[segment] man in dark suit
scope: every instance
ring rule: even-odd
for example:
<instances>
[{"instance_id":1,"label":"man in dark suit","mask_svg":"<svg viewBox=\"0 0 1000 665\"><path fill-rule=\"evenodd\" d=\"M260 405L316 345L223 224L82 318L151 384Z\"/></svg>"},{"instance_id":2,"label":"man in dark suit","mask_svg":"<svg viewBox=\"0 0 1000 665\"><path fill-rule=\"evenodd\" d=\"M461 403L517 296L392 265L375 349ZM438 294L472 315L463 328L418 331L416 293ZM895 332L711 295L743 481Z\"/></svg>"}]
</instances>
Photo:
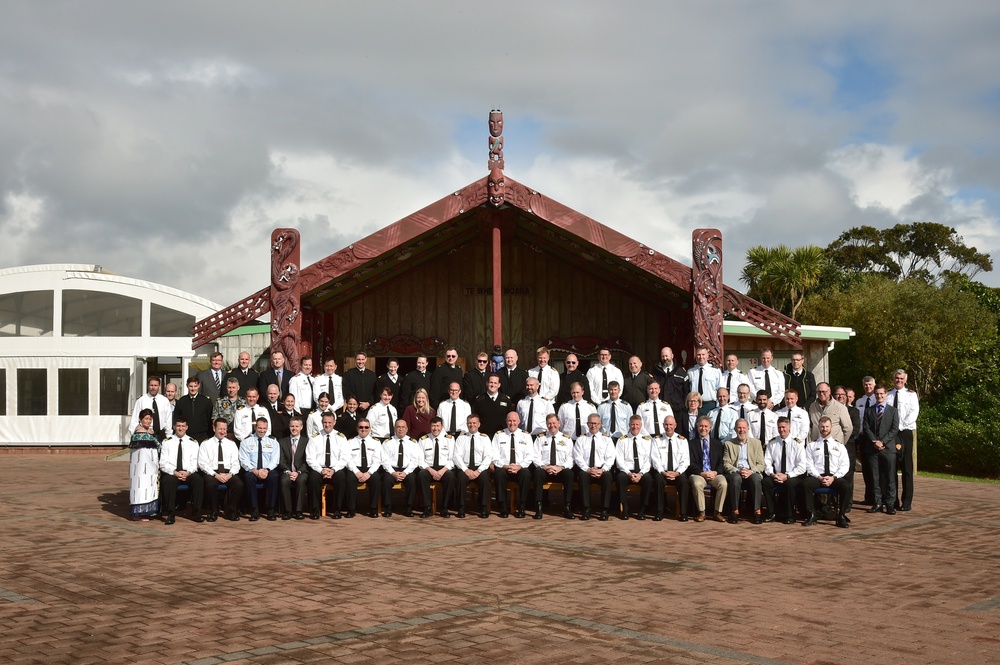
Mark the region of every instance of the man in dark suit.
<instances>
[{"instance_id":1,"label":"man in dark suit","mask_svg":"<svg viewBox=\"0 0 1000 665\"><path fill-rule=\"evenodd\" d=\"M259 375L257 371L250 367L251 358L249 352L241 351L238 357L238 366L230 371L225 378L226 383L230 377L236 378L240 386L238 396L245 398L247 390L252 387L258 388Z\"/></svg>"},{"instance_id":2,"label":"man in dark suit","mask_svg":"<svg viewBox=\"0 0 1000 665\"><path fill-rule=\"evenodd\" d=\"M289 435L279 439L280 458L278 467L281 508L281 519L286 520L292 518L299 520L304 519L304 511L308 473L308 466L305 459L305 454L307 438L302 432L304 424L301 416L293 416L289 422ZM292 507L291 488L294 484L296 490L296 494L293 513Z\"/></svg>"},{"instance_id":3,"label":"man in dark suit","mask_svg":"<svg viewBox=\"0 0 1000 665\"><path fill-rule=\"evenodd\" d=\"M509 396L515 404L526 396L526 392L525 388L528 375L525 369L517 367L518 355L514 349L508 349L504 355L505 367L501 368L499 375L501 392Z\"/></svg>"},{"instance_id":4,"label":"man in dark suit","mask_svg":"<svg viewBox=\"0 0 1000 665\"><path fill-rule=\"evenodd\" d=\"M200 379L195 376L188 378L187 383L188 393L178 399L174 409L174 418L182 417L188 425L187 434L198 443L212 436L212 423L213 403L208 397L200 393L201 383Z\"/></svg>"},{"instance_id":5,"label":"man in dark suit","mask_svg":"<svg viewBox=\"0 0 1000 665\"><path fill-rule=\"evenodd\" d=\"M679 362L675 362L674 354L670 347L663 347L660 352L660 362L653 367L652 376L661 385L661 395L664 400L669 403L675 415L684 413L686 392L685 387L686 373ZM680 419L677 424L680 426Z\"/></svg>"},{"instance_id":6,"label":"man in dark suit","mask_svg":"<svg viewBox=\"0 0 1000 665\"><path fill-rule=\"evenodd\" d=\"M223 364L223 354L218 351L210 355L210 368L200 371L197 376L201 383L201 393L209 398L212 404L224 393L224 387L225 373L222 368Z\"/></svg>"},{"instance_id":7,"label":"man in dark suit","mask_svg":"<svg viewBox=\"0 0 1000 665\"><path fill-rule=\"evenodd\" d=\"M448 387L454 382L461 385L462 377L462 369L457 366L458 352L453 348L447 348L445 352L445 363L436 367L431 377L429 393L431 406L436 409L442 401L449 399Z\"/></svg>"},{"instance_id":8,"label":"man in dark suit","mask_svg":"<svg viewBox=\"0 0 1000 665\"><path fill-rule=\"evenodd\" d=\"M280 397L289 393L289 383L293 375L291 371L284 367L285 360L282 352L278 351L273 351L271 355L271 367L260 374L258 381L258 389L261 394L267 394L267 387L273 384L278 386L280 391Z\"/></svg>"},{"instance_id":9,"label":"man in dark suit","mask_svg":"<svg viewBox=\"0 0 1000 665\"><path fill-rule=\"evenodd\" d=\"M655 381L650 374L642 369L642 361L637 355L629 358L629 371L623 373L624 382L621 394L622 399L630 404L635 413L640 404L646 401L648 393L648 386Z\"/></svg>"},{"instance_id":10,"label":"man in dark suit","mask_svg":"<svg viewBox=\"0 0 1000 665\"><path fill-rule=\"evenodd\" d=\"M392 394L392 398L390 404L396 409L397 413L402 413L406 405L405 403L402 409L400 406L402 377L398 375L399 362L394 358L390 358L386 364L387 371L377 379L376 383L375 394L381 395L383 388L389 388ZM390 430L392 426L390 423Z\"/></svg>"},{"instance_id":11,"label":"man in dark suit","mask_svg":"<svg viewBox=\"0 0 1000 665\"><path fill-rule=\"evenodd\" d=\"M343 392L345 401L348 397L355 397L358 403L358 409L362 418L366 414L371 404L375 402L375 387L377 379L374 372L366 369L367 353L359 350L355 356L356 366L346 371L343 378Z\"/></svg>"},{"instance_id":12,"label":"man in dark suit","mask_svg":"<svg viewBox=\"0 0 1000 665\"><path fill-rule=\"evenodd\" d=\"M879 384L875 386L874 394L876 402L875 406L865 410L862 429L867 440L867 453L872 476L874 504L867 512L874 513L884 510L889 515L895 514L896 488L896 444L898 439L899 423L898 411L887 402L887 391L883 385Z\"/></svg>"},{"instance_id":13,"label":"man in dark suit","mask_svg":"<svg viewBox=\"0 0 1000 665\"><path fill-rule=\"evenodd\" d=\"M489 358L488 354L484 352L478 353L473 367L470 367L463 377L462 384L462 398L472 405L478 397L486 392L487 388L487 382Z\"/></svg>"},{"instance_id":14,"label":"man in dark suit","mask_svg":"<svg viewBox=\"0 0 1000 665\"><path fill-rule=\"evenodd\" d=\"M720 441L711 437L712 420L706 416L700 416L696 425L696 436L688 438L691 463L688 468L689 482L697 511L694 521L699 522L705 521L705 506L704 489L707 484L715 489L714 503L715 513L713 517L715 521L724 522L723 512L728 488L724 465L724 447Z\"/></svg>"},{"instance_id":15,"label":"man in dark suit","mask_svg":"<svg viewBox=\"0 0 1000 665\"><path fill-rule=\"evenodd\" d=\"M480 431L490 437L505 427L507 414L515 409L516 405L510 397L500 391L500 378L492 373L487 380L487 391L477 398L473 405L473 413L479 416L481 422Z\"/></svg>"},{"instance_id":16,"label":"man in dark suit","mask_svg":"<svg viewBox=\"0 0 1000 665\"><path fill-rule=\"evenodd\" d=\"M416 359L416 369L407 373L403 379L400 398L401 402L401 407L399 411L401 413L409 406L413 404L413 399L417 391L421 388L430 392L430 374L427 370L428 364L428 360L426 355L420 354Z\"/></svg>"},{"instance_id":17,"label":"man in dark suit","mask_svg":"<svg viewBox=\"0 0 1000 665\"><path fill-rule=\"evenodd\" d=\"M794 351L790 362L785 368L785 384L788 389L795 390L798 394L798 406L808 410L810 405L815 401L817 393L817 384L814 374L810 371L804 369L804 357L802 351Z\"/></svg>"},{"instance_id":18,"label":"man in dark suit","mask_svg":"<svg viewBox=\"0 0 1000 665\"><path fill-rule=\"evenodd\" d=\"M580 383L584 391L583 399L586 401L592 401L589 389L589 384L584 373L579 370L579 361L577 356L571 353L567 355L564 361L565 371L560 374L560 389L554 406L556 409L563 404L570 400L570 388L573 383Z\"/></svg>"}]
</instances>

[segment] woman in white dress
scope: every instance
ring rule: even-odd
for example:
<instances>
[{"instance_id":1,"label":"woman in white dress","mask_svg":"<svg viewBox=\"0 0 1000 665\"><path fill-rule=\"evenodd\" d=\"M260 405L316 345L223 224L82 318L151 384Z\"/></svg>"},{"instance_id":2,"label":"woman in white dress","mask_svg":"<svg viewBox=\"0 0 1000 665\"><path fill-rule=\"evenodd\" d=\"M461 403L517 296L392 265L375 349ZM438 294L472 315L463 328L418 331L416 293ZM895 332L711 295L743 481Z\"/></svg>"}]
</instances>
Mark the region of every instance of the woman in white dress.
<instances>
[{"instance_id":1,"label":"woman in white dress","mask_svg":"<svg viewBox=\"0 0 1000 665\"><path fill-rule=\"evenodd\" d=\"M147 521L158 513L159 504L158 493L158 460L159 442L153 434L153 412L149 409L143 409L139 415L139 423L132 436L130 443L130 518Z\"/></svg>"}]
</instances>

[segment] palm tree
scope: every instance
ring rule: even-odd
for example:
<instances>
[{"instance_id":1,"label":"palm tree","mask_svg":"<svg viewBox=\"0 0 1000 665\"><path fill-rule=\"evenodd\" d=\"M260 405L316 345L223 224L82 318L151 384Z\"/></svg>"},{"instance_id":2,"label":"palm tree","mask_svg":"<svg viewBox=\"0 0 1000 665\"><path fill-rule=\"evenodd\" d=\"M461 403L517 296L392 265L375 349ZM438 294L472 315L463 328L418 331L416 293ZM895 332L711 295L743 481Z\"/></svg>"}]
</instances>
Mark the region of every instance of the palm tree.
<instances>
[{"instance_id":1,"label":"palm tree","mask_svg":"<svg viewBox=\"0 0 1000 665\"><path fill-rule=\"evenodd\" d=\"M791 250L785 244L775 247L755 246L747 249L746 262L741 274L741 279L747 286L749 295L769 306L788 315L794 319L807 291L817 286L826 261L824 249L814 245L808 245Z\"/></svg>"}]
</instances>

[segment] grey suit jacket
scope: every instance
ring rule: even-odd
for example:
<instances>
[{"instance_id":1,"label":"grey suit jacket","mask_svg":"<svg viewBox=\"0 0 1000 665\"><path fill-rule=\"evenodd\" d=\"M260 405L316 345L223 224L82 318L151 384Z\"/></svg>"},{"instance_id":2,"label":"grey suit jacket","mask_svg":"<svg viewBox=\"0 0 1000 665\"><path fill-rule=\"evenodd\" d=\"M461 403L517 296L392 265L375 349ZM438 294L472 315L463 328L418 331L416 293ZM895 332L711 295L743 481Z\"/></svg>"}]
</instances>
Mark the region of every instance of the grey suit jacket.
<instances>
[{"instance_id":1,"label":"grey suit jacket","mask_svg":"<svg viewBox=\"0 0 1000 665\"><path fill-rule=\"evenodd\" d=\"M863 432L869 441L881 440L888 450L894 450L898 439L899 423L898 411L886 402L880 427L877 422L877 415L878 405L866 409L864 415Z\"/></svg>"},{"instance_id":2,"label":"grey suit jacket","mask_svg":"<svg viewBox=\"0 0 1000 665\"><path fill-rule=\"evenodd\" d=\"M197 378L201 381L201 393L209 397L213 403L220 397L220 391L216 385L214 376L211 369L206 369L201 371L197 374ZM222 378L223 388L222 393L225 393L226 371L220 369L220 374Z\"/></svg>"}]
</instances>

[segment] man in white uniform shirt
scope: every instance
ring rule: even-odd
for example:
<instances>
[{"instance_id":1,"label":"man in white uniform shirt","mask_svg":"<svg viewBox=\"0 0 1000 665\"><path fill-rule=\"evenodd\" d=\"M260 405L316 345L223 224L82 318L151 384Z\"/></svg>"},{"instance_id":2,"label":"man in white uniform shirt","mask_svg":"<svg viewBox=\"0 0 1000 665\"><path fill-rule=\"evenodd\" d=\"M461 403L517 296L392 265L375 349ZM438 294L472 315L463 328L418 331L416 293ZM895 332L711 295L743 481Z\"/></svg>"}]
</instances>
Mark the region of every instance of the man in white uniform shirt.
<instances>
[{"instance_id":1,"label":"man in white uniform shirt","mask_svg":"<svg viewBox=\"0 0 1000 665\"><path fill-rule=\"evenodd\" d=\"M380 442L388 438L393 432L394 424L398 417L397 409L392 405L393 392L390 387L386 386L381 389L379 396L380 401L370 407L367 417L370 423L370 434Z\"/></svg>"},{"instance_id":2,"label":"man in white uniform shirt","mask_svg":"<svg viewBox=\"0 0 1000 665\"><path fill-rule=\"evenodd\" d=\"M751 435L761 440L771 440L778 435L777 422L779 417L778 414L768 408L770 400L766 392L762 390L757 393L756 403L757 409L748 413L747 419L750 426ZM800 443L805 443L805 439L800 438ZM761 435L766 438L761 439Z\"/></svg>"},{"instance_id":3,"label":"man in white uniform shirt","mask_svg":"<svg viewBox=\"0 0 1000 665\"><path fill-rule=\"evenodd\" d=\"M662 422L664 418L673 414L669 404L660 399L660 384L654 381L649 384L647 390L649 399L638 405L635 415L639 417L643 431L653 437L662 436Z\"/></svg>"},{"instance_id":4,"label":"man in white uniform shirt","mask_svg":"<svg viewBox=\"0 0 1000 665\"><path fill-rule=\"evenodd\" d=\"M609 387L609 399L598 405L597 412L601 416L602 426L601 430L603 434L610 435L612 439L616 439L628 431L628 420L634 414L631 405L620 398L621 388L617 382L610 382Z\"/></svg>"},{"instance_id":5,"label":"man in white uniform shirt","mask_svg":"<svg viewBox=\"0 0 1000 665\"><path fill-rule=\"evenodd\" d=\"M735 436L735 424L739 417L737 412L730 408L729 399L729 392L725 387L720 387L717 392L718 404L716 408L709 412L708 416L713 422L712 430L713 436L723 442L727 441Z\"/></svg>"},{"instance_id":6,"label":"man in white uniform shirt","mask_svg":"<svg viewBox=\"0 0 1000 665\"><path fill-rule=\"evenodd\" d=\"M342 408L344 404L343 390L342 385L342 377L336 374L337 365L335 360L331 358L326 360L324 364L324 374L313 379L314 397L314 401L318 401L319 393L326 392L330 401L330 407L335 411Z\"/></svg>"},{"instance_id":7,"label":"man in white uniform shirt","mask_svg":"<svg viewBox=\"0 0 1000 665\"><path fill-rule=\"evenodd\" d=\"M442 486L442 494L439 498L439 509L441 517L447 518L451 516L448 510L449 501L453 491L455 478L453 470L454 464L454 438L443 431L443 423L440 417L435 416L430 421L430 433L420 438L420 444L422 449L421 470L418 476L424 508L421 518L429 518L433 511L430 482L440 482Z\"/></svg>"},{"instance_id":8,"label":"man in white uniform shirt","mask_svg":"<svg viewBox=\"0 0 1000 665\"><path fill-rule=\"evenodd\" d=\"M721 371L709 362L709 352L706 346L698 345L695 351L695 364L687 372L687 382L689 391L698 392L702 398L701 415L706 414L717 406L717 390L721 383Z\"/></svg>"},{"instance_id":9,"label":"man in white uniform shirt","mask_svg":"<svg viewBox=\"0 0 1000 665\"><path fill-rule=\"evenodd\" d=\"M906 387L908 376L904 370L898 368L894 374L894 388L888 392L886 401L897 410L899 417L899 427L897 443L897 467L901 470L902 484L901 489L898 475L896 480L897 488L897 510L910 511L912 502L914 473L913 464L913 444L919 409L919 403L916 393Z\"/></svg>"},{"instance_id":10,"label":"man in white uniform shirt","mask_svg":"<svg viewBox=\"0 0 1000 665\"><path fill-rule=\"evenodd\" d=\"M266 432L269 436L271 432L271 422L270 413L268 409L258 404L259 393L256 388L247 389L246 406L236 408L233 423L233 429L237 440L241 441L252 433L256 427L257 418L263 418L268 422Z\"/></svg>"},{"instance_id":11,"label":"man in white uniform shirt","mask_svg":"<svg viewBox=\"0 0 1000 665\"><path fill-rule=\"evenodd\" d=\"M394 427L394 436L383 442L382 461L384 476L382 480L383 492L383 517L388 518L392 516L391 490L394 484L402 484L404 492L404 517L413 517L413 507L417 486L417 474L423 454L420 444L408 436L408 423L402 418L396 420Z\"/></svg>"},{"instance_id":12,"label":"man in white uniform shirt","mask_svg":"<svg viewBox=\"0 0 1000 665\"><path fill-rule=\"evenodd\" d=\"M686 472L690 464L689 442L686 438L676 433L676 419L672 416L667 416L664 420L663 436L652 439L651 452L651 462L654 472L655 490L657 494L657 510L653 521L662 521L664 508L664 489L668 484L674 486L676 490L679 512L679 521L688 521L687 511L689 487Z\"/></svg>"},{"instance_id":13,"label":"man in white uniform shirt","mask_svg":"<svg viewBox=\"0 0 1000 665\"><path fill-rule=\"evenodd\" d=\"M535 436L546 431L547 416L554 413L554 408L551 402L544 399L538 394L539 384L537 379L530 377L526 380L525 388L526 396L518 402L516 410L521 421L521 428L530 435Z\"/></svg>"},{"instance_id":14,"label":"man in white uniform shirt","mask_svg":"<svg viewBox=\"0 0 1000 665\"><path fill-rule=\"evenodd\" d=\"M612 468L616 460L616 448L611 438L601 433L601 420L599 415L595 413L588 416L586 423L589 432L575 439L573 456L579 482L583 508L582 520L589 520L591 515L591 490L594 483L600 484L601 492L601 506L600 521L607 521L610 507L612 480Z\"/></svg>"},{"instance_id":15,"label":"man in white uniform shirt","mask_svg":"<svg viewBox=\"0 0 1000 665\"><path fill-rule=\"evenodd\" d=\"M528 371L528 377L537 379L539 383L538 392L539 396L551 403L555 401L558 395L560 386L560 380L559 373L549 364L550 356L549 348L543 346L536 349L536 354L538 365Z\"/></svg>"},{"instance_id":16,"label":"man in white uniform shirt","mask_svg":"<svg viewBox=\"0 0 1000 665\"><path fill-rule=\"evenodd\" d=\"M757 405L751 400L751 389L749 384L741 384L737 390L737 401L729 403L729 408L736 412L738 418L742 418L747 419L750 423L750 414L757 409Z\"/></svg>"},{"instance_id":17,"label":"man in white uniform shirt","mask_svg":"<svg viewBox=\"0 0 1000 665\"><path fill-rule=\"evenodd\" d=\"M756 391L765 390L772 404L778 404L785 392L785 381L783 372L772 366L773 352L766 348L761 351L759 366L749 371L748 376L753 387ZM794 433L794 420L793 422L793 435Z\"/></svg>"},{"instance_id":18,"label":"man in white uniform shirt","mask_svg":"<svg viewBox=\"0 0 1000 665\"><path fill-rule=\"evenodd\" d=\"M795 524L795 497L801 490L801 486L808 469L804 446L790 435L790 424L787 417L779 417L778 422L778 436L769 442L765 454L765 471L761 483L762 489L768 508L767 523L775 520L777 514L783 515L784 524ZM775 488L782 488L781 497L781 506L784 510L778 511L777 493Z\"/></svg>"},{"instance_id":19,"label":"man in white uniform shirt","mask_svg":"<svg viewBox=\"0 0 1000 665\"><path fill-rule=\"evenodd\" d=\"M518 486L518 506L515 512L515 518L524 518L528 492L532 478L531 466L536 460L536 446L532 437L520 429L520 417L513 411L506 416L506 428L497 432L493 438L494 471L497 499L500 506L500 518L508 517L507 482L516 482Z\"/></svg>"},{"instance_id":20,"label":"man in white uniform shirt","mask_svg":"<svg viewBox=\"0 0 1000 665\"><path fill-rule=\"evenodd\" d=\"M578 437L586 432L588 419L591 414L598 415L596 408L593 404L585 400L582 384L575 382L570 386L570 395L571 399L559 407L558 414L560 422L560 430L575 441Z\"/></svg>"},{"instance_id":21,"label":"man in white uniform shirt","mask_svg":"<svg viewBox=\"0 0 1000 665\"><path fill-rule=\"evenodd\" d=\"M472 411L470 403L460 397L462 387L458 381L452 381L447 388L447 399L441 401L437 408L437 415L442 418L444 426L446 432L454 437L466 433L467 420Z\"/></svg>"},{"instance_id":22,"label":"man in white uniform shirt","mask_svg":"<svg viewBox=\"0 0 1000 665\"><path fill-rule=\"evenodd\" d=\"M305 356L300 360L299 371L289 380L289 392L295 396L295 403L297 407L302 414L306 414L313 409L315 394L315 379L311 376L312 368L312 360L310 356Z\"/></svg>"},{"instance_id":23,"label":"man in white uniform shirt","mask_svg":"<svg viewBox=\"0 0 1000 665\"><path fill-rule=\"evenodd\" d=\"M616 446L617 482L619 492L620 510L619 518L624 521L629 519L627 490L629 485L640 485L640 502L637 516L638 520L644 520L646 507L653 480L651 471L651 438L643 433L643 419L638 414L630 417L628 433L618 439ZM655 386L658 392L659 384L653 382L650 387Z\"/></svg>"},{"instance_id":24,"label":"man in white uniform shirt","mask_svg":"<svg viewBox=\"0 0 1000 665\"><path fill-rule=\"evenodd\" d=\"M136 401L129 427L130 435L134 432L139 423L139 413L144 409L150 409L153 413L153 432L157 439L162 442L168 436L172 435L172 417L173 407L165 395L159 394L161 383L159 377L151 376L147 382L147 393L143 395Z\"/></svg>"},{"instance_id":25,"label":"man in white uniform shirt","mask_svg":"<svg viewBox=\"0 0 1000 665\"><path fill-rule=\"evenodd\" d=\"M337 497L334 510L328 512L332 519L340 519L343 496L343 488L337 475L344 467L341 450L347 443L346 437L334 429L335 419L333 413L327 413L322 416L322 432L308 441L306 449L306 462L309 468L308 482L310 506L310 518L317 521L320 517L322 492L326 491L325 485L331 485Z\"/></svg>"},{"instance_id":26,"label":"man in white uniform shirt","mask_svg":"<svg viewBox=\"0 0 1000 665\"><path fill-rule=\"evenodd\" d=\"M356 515L357 493L360 484L365 484L369 495L369 518L378 518L377 512L380 487L380 476L382 442L373 435L370 421L365 417L358 421L356 437L348 441L342 449L344 467L343 472L347 506L347 518L352 518ZM383 405L388 404L384 398L388 388L383 388ZM375 405L369 412L379 409L382 405Z\"/></svg>"},{"instance_id":27,"label":"man in white uniform shirt","mask_svg":"<svg viewBox=\"0 0 1000 665\"><path fill-rule=\"evenodd\" d=\"M476 483L479 513L480 518L488 518L490 497L490 468L493 458L492 442L489 437L479 431L480 420L477 415L471 414L466 417L465 433L456 438L454 454L454 471L456 479L458 518L465 518L465 496L469 484Z\"/></svg>"},{"instance_id":28,"label":"man in white uniform shirt","mask_svg":"<svg viewBox=\"0 0 1000 665\"><path fill-rule=\"evenodd\" d=\"M603 347L599 351L598 358L599 362L588 370L586 374L590 389L590 393L593 397L595 403L599 403L609 398L608 384L612 381L617 381L620 385L624 385L624 378L621 371L610 363L611 357L611 350Z\"/></svg>"},{"instance_id":29,"label":"man in white uniform shirt","mask_svg":"<svg viewBox=\"0 0 1000 665\"><path fill-rule=\"evenodd\" d=\"M202 442L199 448L198 467L203 476L205 491L208 498L208 522L216 522L218 515L218 485L226 484L227 490L225 509L225 517L231 521L236 521L240 519L238 511L243 488L243 483L239 473L240 469L239 452L236 443L227 437L228 429L227 420L218 417L213 424L214 436Z\"/></svg>"},{"instance_id":30,"label":"man in white uniform shirt","mask_svg":"<svg viewBox=\"0 0 1000 665\"><path fill-rule=\"evenodd\" d=\"M536 438L536 445L538 453L535 465L535 488L536 500L540 503L542 499L542 484L546 482L557 482L562 484L564 497L564 516L568 519L574 519L571 505L574 479L573 464L573 441L559 430L559 418L554 414L549 414L546 419L546 431ZM537 513L541 514L541 505Z\"/></svg>"},{"instance_id":31,"label":"man in white uniform shirt","mask_svg":"<svg viewBox=\"0 0 1000 665\"><path fill-rule=\"evenodd\" d=\"M818 518L815 508L814 491L821 487L829 487L836 491L841 498L836 526L842 528L848 528L849 521L846 515L847 506L852 502L853 484L845 478L848 468L848 455L844 445L831 437L831 419L825 416L819 421L820 437L806 446L806 455L808 468L807 475L803 482L803 490L808 517L802 526L810 526L816 523Z\"/></svg>"},{"instance_id":32,"label":"man in white uniform shirt","mask_svg":"<svg viewBox=\"0 0 1000 665\"><path fill-rule=\"evenodd\" d=\"M798 395L794 390L789 389L784 392L784 400L785 406L777 410L776 413L779 417L784 416L789 418L791 427L791 435L795 438L799 439L804 442L809 440L810 423L808 411L798 406L797 407Z\"/></svg>"},{"instance_id":33,"label":"man in white uniform shirt","mask_svg":"<svg viewBox=\"0 0 1000 665\"><path fill-rule=\"evenodd\" d=\"M725 356L725 369L722 373L721 378L720 387L725 387L731 395L737 394L738 389L742 385L746 385L750 390L751 384L749 377L738 368L739 364L738 356L734 353L730 353Z\"/></svg>"},{"instance_id":34,"label":"man in white uniform shirt","mask_svg":"<svg viewBox=\"0 0 1000 665\"><path fill-rule=\"evenodd\" d=\"M176 496L178 485L185 484L189 487L191 499L191 514L194 522L204 522L201 512L204 492L204 479L198 472L198 463L199 443L187 436L188 423L179 418L173 422L174 434L163 441L159 459L161 493L163 504L164 523L168 525L175 523Z\"/></svg>"}]
</instances>

